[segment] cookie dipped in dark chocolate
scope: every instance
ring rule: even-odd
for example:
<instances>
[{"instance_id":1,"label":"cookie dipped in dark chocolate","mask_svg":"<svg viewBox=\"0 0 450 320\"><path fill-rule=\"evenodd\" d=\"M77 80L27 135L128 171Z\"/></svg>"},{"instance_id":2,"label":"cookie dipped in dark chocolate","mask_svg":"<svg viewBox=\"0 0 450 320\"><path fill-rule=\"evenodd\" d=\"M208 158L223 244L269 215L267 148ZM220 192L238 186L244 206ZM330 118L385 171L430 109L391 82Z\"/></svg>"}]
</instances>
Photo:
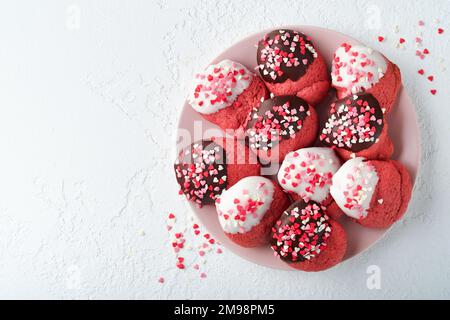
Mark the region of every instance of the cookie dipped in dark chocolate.
<instances>
[{"instance_id":1,"label":"cookie dipped in dark chocolate","mask_svg":"<svg viewBox=\"0 0 450 320\"><path fill-rule=\"evenodd\" d=\"M271 148L282 139L288 139L294 136L302 128L304 120L310 115L308 103L297 96L286 95L282 96L277 96L263 101L259 107L253 109L250 115L246 131L248 146L253 149L258 149L267 150Z\"/></svg>"},{"instance_id":2,"label":"cookie dipped in dark chocolate","mask_svg":"<svg viewBox=\"0 0 450 320\"><path fill-rule=\"evenodd\" d=\"M295 81L305 74L309 65L318 57L317 53L309 37L299 32L292 30L275 30L265 35L258 43L257 56L258 69L263 80L270 83L283 83L288 79Z\"/></svg>"},{"instance_id":3,"label":"cookie dipped in dark chocolate","mask_svg":"<svg viewBox=\"0 0 450 320\"><path fill-rule=\"evenodd\" d=\"M368 148L378 141L378 139L383 129L384 123L384 115L379 103L375 97L368 93L358 93L337 101L330 105L329 116L319 138L325 145L333 147L342 148L352 152L358 152Z\"/></svg>"},{"instance_id":4,"label":"cookie dipped in dark chocolate","mask_svg":"<svg viewBox=\"0 0 450 320\"><path fill-rule=\"evenodd\" d=\"M299 200L291 205L289 208L284 211L281 217L276 223L272 229L272 234L271 247L280 258L282 260L289 263L301 262L312 259L326 249L327 241L331 234L332 228L329 218L318 203L312 201L306 202Z\"/></svg>"},{"instance_id":5,"label":"cookie dipped in dark chocolate","mask_svg":"<svg viewBox=\"0 0 450 320\"><path fill-rule=\"evenodd\" d=\"M227 181L226 156L224 150L221 146L210 140L202 140L193 143L188 147L181 151L174 165L175 172L177 181L180 186L180 191L185 194L187 199L195 202L200 205L213 204L215 200L227 186Z\"/></svg>"}]
</instances>

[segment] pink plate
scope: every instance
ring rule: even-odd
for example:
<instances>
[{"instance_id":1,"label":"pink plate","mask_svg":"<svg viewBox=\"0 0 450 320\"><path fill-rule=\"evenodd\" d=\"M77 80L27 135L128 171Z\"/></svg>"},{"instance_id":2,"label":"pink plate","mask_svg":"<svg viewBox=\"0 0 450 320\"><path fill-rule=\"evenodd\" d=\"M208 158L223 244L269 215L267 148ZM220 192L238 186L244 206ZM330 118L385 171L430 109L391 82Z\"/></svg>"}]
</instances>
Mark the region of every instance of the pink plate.
<instances>
[{"instance_id":1,"label":"pink plate","mask_svg":"<svg viewBox=\"0 0 450 320\"><path fill-rule=\"evenodd\" d=\"M420 150L419 129L417 123L415 109L406 91L402 89L395 107L389 116L389 134L395 146L394 159L399 160L408 168L414 182L420 163ZM273 256L273 251L268 246L264 247L251 249L243 248L231 242L224 234L220 226L214 206L206 206L200 209L194 205L189 204L192 211L205 226L213 236L227 248L243 258L260 265L273 268L287 270L294 270ZM219 136L223 135L222 131L214 125L204 120L185 102L178 126L178 135L177 151L194 141L214 135ZM312 37L315 45L329 64L337 47L344 42L352 44L361 44L357 41L339 32L313 26L288 26L282 28L288 28L298 30ZM348 259L366 250L384 235L387 229L371 229L365 228L343 217L340 221L347 232L349 244L345 259ZM225 58L237 61L252 69L256 66L256 45L258 41L268 30L259 33L251 35L227 49L211 63L215 63ZM319 114L324 112L327 101L315 107ZM195 120L201 121L201 129L194 126ZM185 136L188 131L190 135L189 139Z\"/></svg>"}]
</instances>

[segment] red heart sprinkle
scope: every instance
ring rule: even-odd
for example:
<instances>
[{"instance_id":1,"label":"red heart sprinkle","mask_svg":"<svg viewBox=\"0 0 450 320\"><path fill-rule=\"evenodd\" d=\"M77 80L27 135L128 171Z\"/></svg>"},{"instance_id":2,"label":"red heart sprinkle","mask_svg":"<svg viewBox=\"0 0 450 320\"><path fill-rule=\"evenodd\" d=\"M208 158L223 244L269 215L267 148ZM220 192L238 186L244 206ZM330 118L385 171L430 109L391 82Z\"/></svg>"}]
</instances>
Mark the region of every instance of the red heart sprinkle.
<instances>
[{"instance_id":1,"label":"red heart sprinkle","mask_svg":"<svg viewBox=\"0 0 450 320\"><path fill-rule=\"evenodd\" d=\"M419 69L421 70L418 70L418 72L420 75L424 75L425 71L423 69Z\"/></svg>"},{"instance_id":2,"label":"red heart sprinkle","mask_svg":"<svg viewBox=\"0 0 450 320\"><path fill-rule=\"evenodd\" d=\"M433 89L431 90L430 91L432 95L436 95L437 91L438 90Z\"/></svg>"},{"instance_id":3,"label":"red heart sprinkle","mask_svg":"<svg viewBox=\"0 0 450 320\"><path fill-rule=\"evenodd\" d=\"M438 34L442 34L444 31L444 29L440 28L438 28Z\"/></svg>"},{"instance_id":4,"label":"red heart sprinkle","mask_svg":"<svg viewBox=\"0 0 450 320\"><path fill-rule=\"evenodd\" d=\"M400 44L403 44L406 40L404 38L400 38L399 40Z\"/></svg>"},{"instance_id":5,"label":"red heart sprinkle","mask_svg":"<svg viewBox=\"0 0 450 320\"><path fill-rule=\"evenodd\" d=\"M175 217L176 216L172 213L170 213L168 217L170 219L174 219Z\"/></svg>"},{"instance_id":6,"label":"red heart sprinkle","mask_svg":"<svg viewBox=\"0 0 450 320\"><path fill-rule=\"evenodd\" d=\"M380 36L378 36L378 41L381 42L385 39L384 37Z\"/></svg>"},{"instance_id":7,"label":"red heart sprinkle","mask_svg":"<svg viewBox=\"0 0 450 320\"><path fill-rule=\"evenodd\" d=\"M434 77L433 76L429 76L428 79L428 80L432 82L434 79Z\"/></svg>"}]
</instances>

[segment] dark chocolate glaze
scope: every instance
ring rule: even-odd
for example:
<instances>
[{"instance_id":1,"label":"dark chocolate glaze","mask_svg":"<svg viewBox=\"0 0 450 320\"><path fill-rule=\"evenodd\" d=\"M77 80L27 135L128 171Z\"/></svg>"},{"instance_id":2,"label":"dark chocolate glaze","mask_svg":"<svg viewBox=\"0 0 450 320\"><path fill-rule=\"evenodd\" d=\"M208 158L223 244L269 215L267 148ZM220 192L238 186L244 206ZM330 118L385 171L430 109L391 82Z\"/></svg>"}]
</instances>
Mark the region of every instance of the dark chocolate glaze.
<instances>
[{"instance_id":1,"label":"dark chocolate glaze","mask_svg":"<svg viewBox=\"0 0 450 320\"><path fill-rule=\"evenodd\" d=\"M305 74L310 64L317 58L317 54L309 37L299 32L292 30L275 30L265 35L258 43L257 60L260 74L264 81L271 83L282 83L288 79L295 81Z\"/></svg>"},{"instance_id":2,"label":"dark chocolate glaze","mask_svg":"<svg viewBox=\"0 0 450 320\"><path fill-rule=\"evenodd\" d=\"M329 117L324 128L321 131L320 139L325 145L345 149L352 152L358 152L368 148L379 141L378 139L383 129L384 123L384 117L383 112L376 98L369 93L358 93L337 101L330 105L329 112Z\"/></svg>"},{"instance_id":3,"label":"dark chocolate glaze","mask_svg":"<svg viewBox=\"0 0 450 320\"><path fill-rule=\"evenodd\" d=\"M215 200L227 186L226 178L227 174L226 159L226 155L224 149L216 143L210 140L202 140L193 143L188 147L181 151L174 165L175 172L177 181L181 188L187 199L195 202L201 205L209 204L213 204Z\"/></svg>"},{"instance_id":4,"label":"dark chocolate glaze","mask_svg":"<svg viewBox=\"0 0 450 320\"><path fill-rule=\"evenodd\" d=\"M328 217L318 203L311 201L307 203L302 200L295 202L287 209L283 213L281 217L277 222L272 229L272 234L271 247L283 261L290 263L301 262L312 259L325 249L327 240L330 236L332 231L332 226ZM286 251L285 246L289 247Z\"/></svg>"},{"instance_id":5,"label":"dark chocolate glaze","mask_svg":"<svg viewBox=\"0 0 450 320\"><path fill-rule=\"evenodd\" d=\"M286 95L279 96L263 101L258 108L254 108L250 114L246 132L247 136L247 141L250 148L257 149L263 149L267 150L271 148L282 139L288 139L301 130L304 121L309 115L309 106L307 102L297 96ZM261 141L266 139L268 141Z\"/></svg>"}]
</instances>

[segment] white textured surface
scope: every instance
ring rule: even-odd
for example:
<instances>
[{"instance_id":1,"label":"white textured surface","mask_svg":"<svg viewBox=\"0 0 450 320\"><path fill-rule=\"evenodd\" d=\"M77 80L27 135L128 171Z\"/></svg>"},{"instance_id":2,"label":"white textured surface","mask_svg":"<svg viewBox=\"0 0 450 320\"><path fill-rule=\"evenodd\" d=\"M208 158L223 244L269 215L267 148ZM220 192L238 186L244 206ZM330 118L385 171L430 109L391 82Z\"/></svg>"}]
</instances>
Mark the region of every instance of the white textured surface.
<instances>
[{"instance_id":1,"label":"white textured surface","mask_svg":"<svg viewBox=\"0 0 450 320\"><path fill-rule=\"evenodd\" d=\"M439 70L438 58L448 56L450 27L446 19L450 14L449 1L344 1L135 1L8 1L0 4L0 145L2 153L0 171L0 298L369 298L450 298L450 213L447 206L450 177L449 75ZM201 280L195 272L176 270L165 230L165 217L170 210L181 216L188 210L177 194L177 188L170 164L178 115L195 70L200 70L220 51L249 34L274 25L313 24L344 32L383 52L401 67L406 87L416 104L423 140L422 168L408 216L394 227L384 239L367 252L329 271L317 274L275 271L251 264L227 252L208 261L208 278ZM424 40L431 53L423 63L426 70L434 74L438 96L429 95L431 84L416 74L421 61L415 57L412 42L419 18L426 22ZM381 290L370 290L366 287L367 267L376 264L381 270ZM392 39L402 36L410 40L405 51L392 46ZM439 18L446 33L438 37L434 18ZM391 42L381 44L376 41L377 34L386 35ZM158 276L165 276L165 284L157 283ZM401 30L397 36L392 31L397 24Z\"/></svg>"}]
</instances>

